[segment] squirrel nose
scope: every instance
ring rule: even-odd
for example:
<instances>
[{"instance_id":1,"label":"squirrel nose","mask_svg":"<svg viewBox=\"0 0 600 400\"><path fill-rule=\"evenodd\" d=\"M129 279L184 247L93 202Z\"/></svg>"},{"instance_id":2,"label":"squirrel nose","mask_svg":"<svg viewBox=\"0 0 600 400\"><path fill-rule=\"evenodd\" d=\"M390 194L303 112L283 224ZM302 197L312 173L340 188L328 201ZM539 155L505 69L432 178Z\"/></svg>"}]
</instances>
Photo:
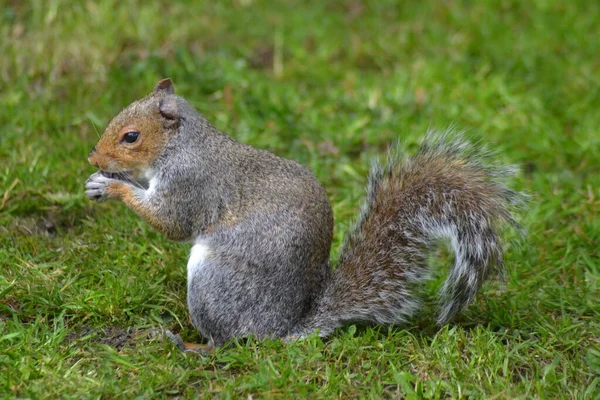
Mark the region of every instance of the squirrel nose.
<instances>
[{"instance_id":1,"label":"squirrel nose","mask_svg":"<svg viewBox=\"0 0 600 400\"><path fill-rule=\"evenodd\" d=\"M99 168L98 163L97 161L94 162L92 158L92 157L96 152L96 147L93 147L90 151L88 155L88 160L90 163L91 164L96 167Z\"/></svg>"}]
</instances>

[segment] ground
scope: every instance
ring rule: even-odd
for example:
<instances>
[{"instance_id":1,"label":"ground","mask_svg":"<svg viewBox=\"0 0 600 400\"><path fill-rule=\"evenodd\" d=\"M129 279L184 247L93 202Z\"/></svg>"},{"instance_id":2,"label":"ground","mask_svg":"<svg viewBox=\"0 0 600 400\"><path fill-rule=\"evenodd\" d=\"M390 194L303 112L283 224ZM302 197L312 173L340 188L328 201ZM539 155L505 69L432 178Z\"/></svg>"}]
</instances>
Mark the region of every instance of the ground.
<instances>
[{"instance_id":1,"label":"ground","mask_svg":"<svg viewBox=\"0 0 600 400\"><path fill-rule=\"evenodd\" d=\"M36 398L193 397L430 398L597 398L600 394L600 117L600 3L580 1L388 1L268 2L249 0L219 2L65 1L39 2L0 1L0 397ZM531 195L529 210L520 214L527 235L520 241L508 240L505 280L486 285L473 305L450 325L440 328L434 324L435 283L425 295L429 308L404 327L345 327L325 341L313 336L298 343L246 340L226 347L209 356L184 355L159 333L169 327L189 340L201 340L191 325L185 307L185 267L190 245L168 242L120 203L93 204L84 197L83 182L95 169L86 162L87 154L108 122L123 106L144 95L163 77L172 77L178 91L213 122L236 139L307 164L327 188L337 218L333 258L358 209L370 162L385 152L390 142L398 141L413 151L428 128L454 126L498 149L498 159L522 167L512 186ZM441 250L433 262L448 265L452 256Z\"/></svg>"}]
</instances>

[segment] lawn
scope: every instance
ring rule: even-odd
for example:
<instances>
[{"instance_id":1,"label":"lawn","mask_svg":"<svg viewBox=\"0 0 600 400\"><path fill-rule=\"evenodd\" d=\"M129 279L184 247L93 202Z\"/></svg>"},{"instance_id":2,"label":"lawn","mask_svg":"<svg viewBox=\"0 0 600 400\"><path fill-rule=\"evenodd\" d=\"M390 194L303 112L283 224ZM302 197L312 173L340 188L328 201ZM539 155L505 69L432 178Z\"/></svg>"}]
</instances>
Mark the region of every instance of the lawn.
<instances>
[{"instance_id":1,"label":"lawn","mask_svg":"<svg viewBox=\"0 0 600 400\"><path fill-rule=\"evenodd\" d=\"M589 1L376 1L272 2L247 0L221 2L59 1L0 1L0 398L226 397L397 398L599 398L600 385L600 3ZM87 154L111 118L129 102L146 95L162 77L172 77L178 91L220 129L245 142L306 164L326 186L336 217L333 258L359 207L370 162L385 152L390 142L400 140L409 151L414 150L428 128L456 127L496 148L502 161L522 167L512 186L531 195L529 210L519 216L528 234L521 241L508 240L505 281L487 283L474 304L447 327L438 328L434 321L435 291L444 272L425 292L429 307L404 327L345 327L325 341L313 336L297 343L245 340L206 356L182 353L156 332L169 328L191 341L199 341L186 312L186 265L190 244L170 243L119 202L92 203L83 194L83 183L95 169L87 163ZM452 261L447 251L438 252L435 262L444 265Z\"/></svg>"}]
</instances>

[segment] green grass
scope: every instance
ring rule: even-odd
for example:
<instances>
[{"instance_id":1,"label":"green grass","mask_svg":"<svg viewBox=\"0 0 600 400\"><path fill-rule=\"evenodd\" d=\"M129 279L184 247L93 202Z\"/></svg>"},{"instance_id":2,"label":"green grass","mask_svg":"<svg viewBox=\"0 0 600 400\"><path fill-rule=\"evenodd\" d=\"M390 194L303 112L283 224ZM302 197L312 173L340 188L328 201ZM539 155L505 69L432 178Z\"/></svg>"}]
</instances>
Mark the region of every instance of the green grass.
<instances>
[{"instance_id":1,"label":"green grass","mask_svg":"<svg viewBox=\"0 0 600 400\"><path fill-rule=\"evenodd\" d=\"M587 1L499 1L393 2L389 1L273 2L242 0L194 5L183 2L49 1L0 1L0 398L220 397L405 398L598 398L600 394L600 35L600 3ZM356 212L370 161L382 154L390 142L399 139L413 149L428 128L455 125L499 150L501 159L524 167L513 186L532 195L530 210L521 217L529 233L519 246L508 247L506 282L488 284L471 307L447 328L436 329L431 310L406 327L344 328L326 341L313 337L297 343L243 341L206 357L183 354L152 331L169 327L190 340L200 340L188 319L185 303L185 265L189 245L169 242L119 203L92 204L83 195L83 182L94 171L85 158L109 120L125 105L149 92L159 78L172 76L178 90L222 130L243 141L309 165L329 191L337 222L333 256Z\"/></svg>"}]
</instances>

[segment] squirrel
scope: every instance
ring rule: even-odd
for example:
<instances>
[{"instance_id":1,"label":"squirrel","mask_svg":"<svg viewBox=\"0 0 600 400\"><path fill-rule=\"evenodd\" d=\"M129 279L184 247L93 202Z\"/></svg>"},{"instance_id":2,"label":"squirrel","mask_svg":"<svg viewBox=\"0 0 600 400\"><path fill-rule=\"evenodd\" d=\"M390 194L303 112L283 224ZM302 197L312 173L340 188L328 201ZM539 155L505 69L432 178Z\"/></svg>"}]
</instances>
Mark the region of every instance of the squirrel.
<instances>
[{"instance_id":1,"label":"squirrel","mask_svg":"<svg viewBox=\"0 0 600 400\"><path fill-rule=\"evenodd\" d=\"M429 132L417 153L410 157L393 147L385 164L377 163L371 168L365 200L356 223L343 242L337 268L332 269L329 258L333 232L333 214L325 190L313 174L301 164L239 142L221 132L184 99L176 95L171 79L162 79L150 94L126 107L110 123L87 159L98 169L85 183L87 197L97 201L117 198L169 239L193 243L187 267L187 302L192 323L209 342L208 346L184 344L178 336L167 333L183 350L205 350L242 337L297 339L317 330L323 338L345 324L403 324L421 309L417 291L432 274L427 258L440 239L448 239L456 259L441 288L438 324L446 324L472 301L485 279L503 272L501 229L508 224L518 227L514 212L523 195L506 187L504 178L515 171L490 161L485 150L450 132Z\"/></svg>"}]
</instances>

